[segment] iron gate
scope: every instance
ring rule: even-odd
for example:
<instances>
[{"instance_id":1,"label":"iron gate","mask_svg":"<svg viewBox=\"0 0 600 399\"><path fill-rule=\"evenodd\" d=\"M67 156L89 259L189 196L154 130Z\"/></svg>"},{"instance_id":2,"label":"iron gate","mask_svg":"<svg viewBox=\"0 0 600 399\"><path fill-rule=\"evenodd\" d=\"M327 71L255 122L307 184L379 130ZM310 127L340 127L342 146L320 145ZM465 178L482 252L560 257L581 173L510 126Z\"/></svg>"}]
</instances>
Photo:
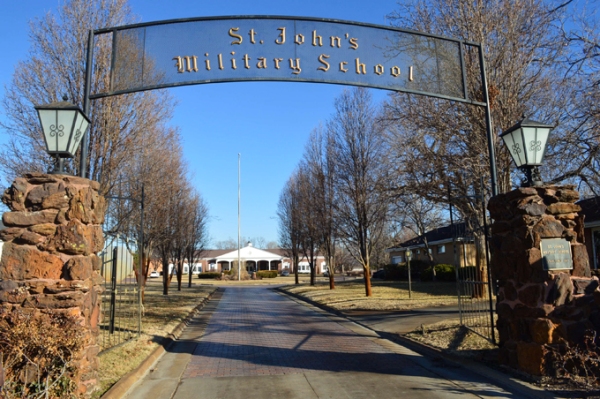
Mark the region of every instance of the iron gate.
<instances>
[{"instance_id":1,"label":"iron gate","mask_svg":"<svg viewBox=\"0 0 600 399\"><path fill-rule=\"evenodd\" d=\"M458 303L460 318L460 324L496 345L494 294L494 288L490 282L493 282L489 265L490 258L489 253L487 216L483 218L483 223L473 222L469 224L476 227L469 229L466 222L454 224L452 206L450 205L450 214L452 229ZM481 200L480 204L485 215L485 196L473 196L474 201ZM452 198L449 190L450 204L452 203ZM476 242L481 237L481 243ZM468 251L475 251L469 255ZM483 189L483 180L480 185ZM463 253L457 254L460 249Z\"/></svg>"},{"instance_id":2,"label":"iron gate","mask_svg":"<svg viewBox=\"0 0 600 399\"><path fill-rule=\"evenodd\" d=\"M102 352L136 337L138 333L138 314L139 310L138 285L134 269L134 259L124 244L117 242L113 242L104 249L99 255L101 259L101 275L104 281L104 291L102 295L101 310L100 333L98 342Z\"/></svg>"}]
</instances>

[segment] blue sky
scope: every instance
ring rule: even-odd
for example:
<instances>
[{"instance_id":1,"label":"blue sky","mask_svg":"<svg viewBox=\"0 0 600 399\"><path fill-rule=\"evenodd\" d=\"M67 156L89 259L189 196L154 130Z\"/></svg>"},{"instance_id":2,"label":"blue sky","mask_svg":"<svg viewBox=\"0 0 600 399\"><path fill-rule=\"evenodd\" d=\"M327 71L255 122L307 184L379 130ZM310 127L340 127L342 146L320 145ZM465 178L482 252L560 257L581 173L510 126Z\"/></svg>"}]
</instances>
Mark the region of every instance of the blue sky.
<instances>
[{"instance_id":1,"label":"blue sky","mask_svg":"<svg viewBox=\"0 0 600 399\"><path fill-rule=\"evenodd\" d=\"M301 158L304 146L312 129L325 122L333 113L333 101L344 90L344 86L309 83L249 82L188 86L169 90L178 102L172 124L180 127L183 140L184 153L195 186L202 194L210 209L211 218L209 228L213 242L237 237L237 191L238 153L241 153L241 234L246 237L262 237L268 241L277 241L277 202L282 188ZM130 0L133 11L144 22L178 18L235 15L282 15L330 18L386 25L385 15L395 9L396 0L306 0L298 1L276 0L166 1ZM0 97L4 96L4 88L10 81L16 62L26 57L28 48L28 21L56 8L59 0L20 0L4 2L0 20L0 55ZM388 93L375 89L372 94L376 100L383 100ZM0 135L0 142L7 140Z\"/></svg>"}]
</instances>

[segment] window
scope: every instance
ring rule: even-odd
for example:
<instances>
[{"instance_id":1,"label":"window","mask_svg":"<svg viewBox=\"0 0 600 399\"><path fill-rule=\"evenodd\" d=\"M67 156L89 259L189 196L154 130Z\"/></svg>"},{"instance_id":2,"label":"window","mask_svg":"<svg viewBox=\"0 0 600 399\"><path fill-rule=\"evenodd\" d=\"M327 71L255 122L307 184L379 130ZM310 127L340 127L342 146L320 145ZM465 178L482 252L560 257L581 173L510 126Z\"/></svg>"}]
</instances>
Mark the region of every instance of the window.
<instances>
[{"instance_id":1,"label":"window","mask_svg":"<svg viewBox=\"0 0 600 399\"><path fill-rule=\"evenodd\" d=\"M415 252L416 255L419 255L420 254L420 250L418 248Z\"/></svg>"},{"instance_id":2,"label":"window","mask_svg":"<svg viewBox=\"0 0 600 399\"><path fill-rule=\"evenodd\" d=\"M438 248L438 254L442 254L446 252L446 250L445 245L439 245Z\"/></svg>"},{"instance_id":3,"label":"window","mask_svg":"<svg viewBox=\"0 0 600 399\"><path fill-rule=\"evenodd\" d=\"M395 256L391 258L392 264L398 264L403 262L403 256Z\"/></svg>"}]
</instances>

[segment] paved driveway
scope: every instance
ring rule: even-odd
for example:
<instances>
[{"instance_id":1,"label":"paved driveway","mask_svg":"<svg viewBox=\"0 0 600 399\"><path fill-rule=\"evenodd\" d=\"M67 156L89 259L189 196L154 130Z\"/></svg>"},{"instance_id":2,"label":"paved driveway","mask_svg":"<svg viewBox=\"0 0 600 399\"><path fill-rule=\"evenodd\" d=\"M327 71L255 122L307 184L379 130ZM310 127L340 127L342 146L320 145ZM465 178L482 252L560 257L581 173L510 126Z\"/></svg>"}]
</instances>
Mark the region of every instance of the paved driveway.
<instances>
[{"instance_id":1,"label":"paved driveway","mask_svg":"<svg viewBox=\"0 0 600 399\"><path fill-rule=\"evenodd\" d=\"M212 300L199 316L187 327L177 344L172 346L153 369L129 395L129 399L146 398L286 398L398 398L511 397L512 395L464 369L447 364L443 361L427 359L401 346L380 338L371 331L351 322L299 304L266 287L226 287L220 300Z\"/></svg>"}]
</instances>

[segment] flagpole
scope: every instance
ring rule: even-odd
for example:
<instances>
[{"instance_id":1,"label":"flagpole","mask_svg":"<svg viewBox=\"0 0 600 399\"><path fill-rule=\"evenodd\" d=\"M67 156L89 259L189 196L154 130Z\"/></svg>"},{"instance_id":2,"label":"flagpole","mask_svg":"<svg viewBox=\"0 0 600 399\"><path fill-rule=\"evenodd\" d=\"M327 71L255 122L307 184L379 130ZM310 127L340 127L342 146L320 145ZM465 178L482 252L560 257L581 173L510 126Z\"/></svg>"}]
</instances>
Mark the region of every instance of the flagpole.
<instances>
[{"instance_id":1,"label":"flagpole","mask_svg":"<svg viewBox=\"0 0 600 399\"><path fill-rule=\"evenodd\" d=\"M242 154L238 153L238 281L242 280L241 279L241 273L240 252L240 242L241 238L240 221L240 197L241 199L240 192L241 194L240 185L240 167L241 155Z\"/></svg>"}]
</instances>

